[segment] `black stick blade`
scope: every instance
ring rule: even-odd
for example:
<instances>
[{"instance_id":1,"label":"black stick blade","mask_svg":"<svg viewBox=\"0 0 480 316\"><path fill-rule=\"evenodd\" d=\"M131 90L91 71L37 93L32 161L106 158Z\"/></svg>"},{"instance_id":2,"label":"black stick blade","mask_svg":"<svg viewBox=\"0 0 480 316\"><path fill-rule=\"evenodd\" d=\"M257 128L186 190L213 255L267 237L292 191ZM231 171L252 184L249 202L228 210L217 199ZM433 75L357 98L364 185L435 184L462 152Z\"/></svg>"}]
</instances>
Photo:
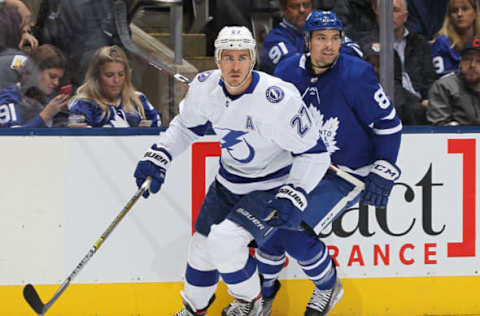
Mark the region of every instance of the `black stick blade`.
<instances>
[{"instance_id":1,"label":"black stick blade","mask_svg":"<svg viewBox=\"0 0 480 316\"><path fill-rule=\"evenodd\" d=\"M24 287L23 291L23 295L25 299L27 302L38 315L42 315L43 314L43 310L45 305L42 302L38 294L32 284L28 284Z\"/></svg>"}]
</instances>

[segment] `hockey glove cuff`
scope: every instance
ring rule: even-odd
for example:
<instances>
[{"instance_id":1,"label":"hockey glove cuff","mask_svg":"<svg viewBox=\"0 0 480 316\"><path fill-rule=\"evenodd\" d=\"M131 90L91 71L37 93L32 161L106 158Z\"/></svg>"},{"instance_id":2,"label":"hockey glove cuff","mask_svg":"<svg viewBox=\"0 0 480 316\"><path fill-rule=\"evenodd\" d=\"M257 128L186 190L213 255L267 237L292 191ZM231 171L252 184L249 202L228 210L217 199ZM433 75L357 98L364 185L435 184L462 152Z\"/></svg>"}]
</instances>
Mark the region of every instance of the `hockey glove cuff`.
<instances>
[{"instance_id":1,"label":"hockey glove cuff","mask_svg":"<svg viewBox=\"0 0 480 316\"><path fill-rule=\"evenodd\" d=\"M362 199L365 204L374 206L382 209L386 208L388 200L390 194L395 180L396 180L400 177L401 173L400 169L396 165L384 160L377 160L365 180L365 190Z\"/></svg>"},{"instance_id":2,"label":"hockey glove cuff","mask_svg":"<svg viewBox=\"0 0 480 316\"><path fill-rule=\"evenodd\" d=\"M157 193L160 189L164 181L165 177L166 170L167 170L171 160L171 155L164 148L160 148L154 145L144 154L144 156L139 162L134 173L134 177L136 178L136 183L139 188L149 175L152 179L149 191L145 191L143 195L146 199L149 195L149 192L153 193Z\"/></svg>"},{"instance_id":3,"label":"hockey glove cuff","mask_svg":"<svg viewBox=\"0 0 480 316\"><path fill-rule=\"evenodd\" d=\"M267 217L265 219L269 225L278 227L295 228L300 226L302 219L303 212L307 206L306 194L304 190L298 187L296 188L291 185L283 185L278 191L274 199L269 202L266 208Z\"/></svg>"}]
</instances>

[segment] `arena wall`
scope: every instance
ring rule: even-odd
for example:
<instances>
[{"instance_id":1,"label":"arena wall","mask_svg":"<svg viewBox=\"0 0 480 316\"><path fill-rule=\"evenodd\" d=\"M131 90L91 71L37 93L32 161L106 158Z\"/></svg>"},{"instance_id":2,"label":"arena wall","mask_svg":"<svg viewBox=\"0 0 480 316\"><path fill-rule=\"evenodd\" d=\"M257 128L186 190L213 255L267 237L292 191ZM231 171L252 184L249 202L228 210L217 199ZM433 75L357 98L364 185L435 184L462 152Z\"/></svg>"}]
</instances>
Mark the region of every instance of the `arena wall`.
<instances>
[{"instance_id":1,"label":"arena wall","mask_svg":"<svg viewBox=\"0 0 480 316\"><path fill-rule=\"evenodd\" d=\"M398 164L404 172L396 184L386 211L363 207L352 208L323 233L344 284L345 296L331 315L480 315L480 301L476 290L480 287L479 188L479 167L480 128L433 128L407 128L403 138ZM23 285L33 283L43 299L48 300L136 191L132 174L138 160L147 147L155 141L159 130L63 130L53 131L9 129L0 133L0 227L2 239L0 243L0 315L35 315L22 298ZM96 315L171 315L181 308L180 298L188 241L192 231L192 225L208 184L213 180L218 162L219 145L215 136L208 136L198 141L174 162L168 171L165 185L159 194L140 200L80 273L47 315ZM302 315L313 288L295 262L291 261L281 275L283 286L275 303L273 315L284 316ZM224 285L220 284L210 315L219 315L222 308L230 301Z\"/></svg>"}]
</instances>

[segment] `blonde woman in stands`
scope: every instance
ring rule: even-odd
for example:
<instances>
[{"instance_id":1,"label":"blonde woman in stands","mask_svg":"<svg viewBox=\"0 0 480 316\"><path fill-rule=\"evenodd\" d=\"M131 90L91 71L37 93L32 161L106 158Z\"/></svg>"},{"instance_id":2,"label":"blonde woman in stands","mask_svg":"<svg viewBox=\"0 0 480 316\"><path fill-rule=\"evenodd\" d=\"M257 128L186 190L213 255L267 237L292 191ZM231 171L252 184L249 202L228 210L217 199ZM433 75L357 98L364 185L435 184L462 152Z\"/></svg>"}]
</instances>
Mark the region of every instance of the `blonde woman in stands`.
<instances>
[{"instance_id":1,"label":"blonde woman in stands","mask_svg":"<svg viewBox=\"0 0 480 316\"><path fill-rule=\"evenodd\" d=\"M460 53L463 48L463 43L475 36L480 34L480 10L477 0L450 0L442 27L434 39L432 46L433 64L438 75L442 75L447 73L457 71L460 59Z\"/></svg>"},{"instance_id":2,"label":"blonde woman in stands","mask_svg":"<svg viewBox=\"0 0 480 316\"><path fill-rule=\"evenodd\" d=\"M161 125L158 113L149 102L145 95L135 90L131 81L131 70L125 52L119 46L106 46L97 50L90 63L87 72L85 81L78 89L75 96L69 104L70 113L69 122L69 127L157 127Z\"/></svg>"}]
</instances>

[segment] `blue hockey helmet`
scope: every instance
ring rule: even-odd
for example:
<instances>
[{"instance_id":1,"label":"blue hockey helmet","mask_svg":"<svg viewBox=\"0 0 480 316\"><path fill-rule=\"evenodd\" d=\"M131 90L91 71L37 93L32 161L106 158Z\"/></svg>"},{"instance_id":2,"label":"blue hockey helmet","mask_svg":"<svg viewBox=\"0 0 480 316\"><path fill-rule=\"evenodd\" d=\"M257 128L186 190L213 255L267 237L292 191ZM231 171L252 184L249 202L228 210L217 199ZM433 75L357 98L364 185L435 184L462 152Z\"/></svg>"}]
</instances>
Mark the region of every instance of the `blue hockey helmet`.
<instances>
[{"instance_id":1,"label":"blue hockey helmet","mask_svg":"<svg viewBox=\"0 0 480 316\"><path fill-rule=\"evenodd\" d=\"M310 39L311 33L316 30L323 30L330 29L339 30L341 35L343 36L343 26L341 20L337 17L335 13L331 11L321 11L313 10L307 18L303 29L306 41L308 42Z\"/></svg>"}]
</instances>

